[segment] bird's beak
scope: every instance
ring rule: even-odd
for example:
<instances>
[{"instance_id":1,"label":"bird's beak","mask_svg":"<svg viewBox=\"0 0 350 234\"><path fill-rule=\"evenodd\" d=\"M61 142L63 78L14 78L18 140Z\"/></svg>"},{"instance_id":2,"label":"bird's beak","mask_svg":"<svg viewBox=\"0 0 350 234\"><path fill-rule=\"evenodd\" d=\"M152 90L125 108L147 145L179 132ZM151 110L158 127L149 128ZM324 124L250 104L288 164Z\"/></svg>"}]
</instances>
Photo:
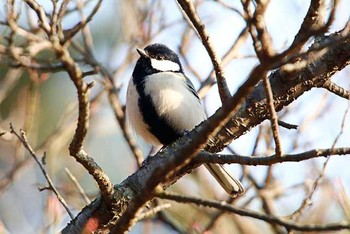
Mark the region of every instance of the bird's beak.
<instances>
[{"instance_id":1,"label":"bird's beak","mask_svg":"<svg viewBox=\"0 0 350 234\"><path fill-rule=\"evenodd\" d=\"M149 57L145 50L137 48L138 49L136 49L140 56L146 58L148 58Z\"/></svg>"}]
</instances>

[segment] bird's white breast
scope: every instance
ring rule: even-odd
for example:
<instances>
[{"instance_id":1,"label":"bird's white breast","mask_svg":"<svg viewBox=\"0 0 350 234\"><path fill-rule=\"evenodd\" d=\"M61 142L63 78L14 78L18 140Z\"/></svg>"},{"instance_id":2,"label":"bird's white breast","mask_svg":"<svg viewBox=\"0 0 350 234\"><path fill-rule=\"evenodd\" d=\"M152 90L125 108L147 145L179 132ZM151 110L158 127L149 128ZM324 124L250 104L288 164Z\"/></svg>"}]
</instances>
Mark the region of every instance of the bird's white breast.
<instances>
[{"instance_id":1,"label":"bird's white breast","mask_svg":"<svg viewBox=\"0 0 350 234\"><path fill-rule=\"evenodd\" d=\"M132 78L131 78L129 82L127 93L126 106L126 113L127 119L132 128L136 131L136 133L140 136L147 142L152 144L153 145L162 145L159 141L154 135L149 132L147 124L144 121L138 104L139 96Z\"/></svg>"}]
</instances>

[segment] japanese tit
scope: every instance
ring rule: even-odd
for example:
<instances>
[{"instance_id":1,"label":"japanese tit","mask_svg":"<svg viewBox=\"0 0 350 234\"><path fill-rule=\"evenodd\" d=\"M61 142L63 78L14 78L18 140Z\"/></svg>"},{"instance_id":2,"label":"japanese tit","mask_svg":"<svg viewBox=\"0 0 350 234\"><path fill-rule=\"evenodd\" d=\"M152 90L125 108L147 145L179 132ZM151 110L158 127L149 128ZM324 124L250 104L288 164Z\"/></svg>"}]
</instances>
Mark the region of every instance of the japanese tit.
<instances>
[{"instance_id":1,"label":"japanese tit","mask_svg":"<svg viewBox=\"0 0 350 234\"><path fill-rule=\"evenodd\" d=\"M190 131L207 118L197 93L192 83L185 75L181 64L178 55L166 46L162 44L150 44L144 50L136 49L140 56L137 62L128 86L126 104L126 114L129 122L139 136L149 143L156 147L169 144L182 136L184 131ZM206 164L207 168L228 194L235 196L244 192L241 182L229 174L221 165L213 164Z\"/></svg>"}]
</instances>

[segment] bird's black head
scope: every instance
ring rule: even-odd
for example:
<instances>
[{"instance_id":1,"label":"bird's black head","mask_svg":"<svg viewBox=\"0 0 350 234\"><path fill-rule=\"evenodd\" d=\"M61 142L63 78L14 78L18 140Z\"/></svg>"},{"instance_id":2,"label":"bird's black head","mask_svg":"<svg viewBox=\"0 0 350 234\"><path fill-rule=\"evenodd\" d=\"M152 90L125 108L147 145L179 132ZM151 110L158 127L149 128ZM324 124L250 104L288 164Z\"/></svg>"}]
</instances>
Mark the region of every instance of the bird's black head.
<instances>
[{"instance_id":1,"label":"bird's black head","mask_svg":"<svg viewBox=\"0 0 350 234\"><path fill-rule=\"evenodd\" d=\"M137 52L141 55L137 62L133 73L133 77L144 77L155 73L164 72L178 72L182 73L183 72L181 64L178 55L173 51L166 46L162 44L157 43L146 46L144 50L140 49L137 49Z\"/></svg>"},{"instance_id":2,"label":"bird's black head","mask_svg":"<svg viewBox=\"0 0 350 234\"><path fill-rule=\"evenodd\" d=\"M179 59L178 55L176 53L166 46L164 44L156 43L157 44L152 44L147 46L144 50L150 58L152 58L161 61L166 60L177 63L177 64L181 65Z\"/></svg>"}]
</instances>

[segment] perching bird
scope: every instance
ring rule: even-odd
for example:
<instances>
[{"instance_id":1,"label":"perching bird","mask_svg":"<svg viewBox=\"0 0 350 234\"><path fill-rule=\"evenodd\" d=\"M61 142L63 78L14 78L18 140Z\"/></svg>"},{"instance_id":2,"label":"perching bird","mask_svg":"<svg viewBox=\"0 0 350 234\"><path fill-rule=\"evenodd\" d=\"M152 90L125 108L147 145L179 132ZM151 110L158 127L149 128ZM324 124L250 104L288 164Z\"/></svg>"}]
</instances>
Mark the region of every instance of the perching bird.
<instances>
[{"instance_id":1,"label":"perching bird","mask_svg":"<svg viewBox=\"0 0 350 234\"><path fill-rule=\"evenodd\" d=\"M169 144L182 136L185 131L190 131L207 118L197 93L192 83L185 75L180 62L178 55L166 46L162 44L152 44L143 49L136 49L140 56L137 62L128 86L126 105L126 111L129 122L136 132L139 135L147 142L156 147ZM228 194L235 196L244 192L244 189L241 183L227 172L221 165L213 164L206 164L207 168Z\"/></svg>"}]
</instances>

